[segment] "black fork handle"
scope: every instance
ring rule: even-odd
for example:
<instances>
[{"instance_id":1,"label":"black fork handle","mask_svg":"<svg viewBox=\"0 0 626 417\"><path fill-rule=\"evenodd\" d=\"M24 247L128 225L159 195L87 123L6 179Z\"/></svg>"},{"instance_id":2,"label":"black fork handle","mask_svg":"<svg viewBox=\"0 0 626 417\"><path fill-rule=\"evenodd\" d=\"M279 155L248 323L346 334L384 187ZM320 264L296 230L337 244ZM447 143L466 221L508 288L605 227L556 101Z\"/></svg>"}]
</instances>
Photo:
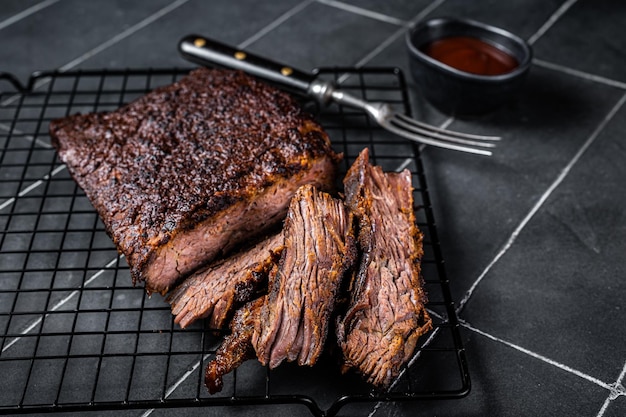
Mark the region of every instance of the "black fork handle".
<instances>
[{"instance_id":1,"label":"black fork handle","mask_svg":"<svg viewBox=\"0 0 626 417\"><path fill-rule=\"evenodd\" d=\"M197 35L188 35L179 42L178 49L184 58L200 65L216 65L232 69L240 70L257 77L280 85L301 94L308 94L312 84L316 78L313 74L307 73L289 66L249 53L205 37Z\"/></svg>"}]
</instances>

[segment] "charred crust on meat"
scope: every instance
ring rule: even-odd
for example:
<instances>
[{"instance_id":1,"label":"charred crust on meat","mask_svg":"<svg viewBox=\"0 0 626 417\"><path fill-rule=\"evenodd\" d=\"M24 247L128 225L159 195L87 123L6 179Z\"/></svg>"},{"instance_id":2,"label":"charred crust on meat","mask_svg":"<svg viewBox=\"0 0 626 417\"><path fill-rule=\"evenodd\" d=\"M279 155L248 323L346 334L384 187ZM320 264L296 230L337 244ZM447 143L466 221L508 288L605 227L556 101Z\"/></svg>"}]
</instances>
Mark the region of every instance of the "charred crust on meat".
<instances>
[{"instance_id":1,"label":"charred crust on meat","mask_svg":"<svg viewBox=\"0 0 626 417\"><path fill-rule=\"evenodd\" d=\"M250 246L246 246L230 256L211 263L194 273L168 294L166 300L170 303L176 323L184 328L199 319L206 318L213 329L221 329L226 326L231 317L233 311L245 303L261 295L267 291L268 274L277 261L283 248L283 234L279 231Z\"/></svg>"},{"instance_id":2,"label":"charred crust on meat","mask_svg":"<svg viewBox=\"0 0 626 417\"><path fill-rule=\"evenodd\" d=\"M216 352L215 358L207 365L205 372L205 384L210 394L215 394L223 389L223 376L236 368L246 360L254 358L255 352L252 342L252 335L255 324L258 320L260 308L264 301L264 296L246 304L236 312L230 325L230 332L223 340L220 346Z\"/></svg>"},{"instance_id":3,"label":"charred crust on meat","mask_svg":"<svg viewBox=\"0 0 626 417\"><path fill-rule=\"evenodd\" d=\"M355 253L351 231L352 219L341 201L308 185L299 188L291 202L284 226L285 246L278 264L276 274L271 275L266 301L261 308L260 319L256 324L253 339L253 344L259 361L274 368L284 361L297 361L299 365L313 366L323 350L345 272L350 269Z\"/></svg>"},{"instance_id":4,"label":"charred crust on meat","mask_svg":"<svg viewBox=\"0 0 626 417\"><path fill-rule=\"evenodd\" d=\"M344 180L346 203L358 218L358 244L361 254L359 266L350 284L350 301L346 312L339 316L336 322L336 337L344 357L343 371L353 369L364 376L370 383L382 389L389 387L413 354L419 337L432 328L432 322L424 306L426 297L421 276L420 260L423 255L422 236L415 222L410 173L383 173L381 168L369 164L369 157L367 147L361 153L349 170Z\"/></svg>"},{"instance_id":5,"label":"charred crust on meat","mask_svg":"<svg viewBox=\"0 0 626 417\"><path fill-rule=\"evenodd\" d=\"M262 197L257 190L270 190L282 184L309 182L328 189L333 186L337 164L342 157L333 151L327 134L289 95L240 72L199 68L177 82L157 89L113 112L80 114L52 121L49 129L53 146L100 215L107 231L120 251L126 256L134 282L146 281L148 291L165 292L184 276L227 249L207 250L206 246L191 254L191 249L177 251L187 257L179 260L178 271L167 267L178 245L189 246L185 239L190 233L219 223L221 214L240 206L244 209L253 200ZM279 203L285 205L273 213L273 222L279 222L289 204L287 197ZM251 231L227 236L228 241L251 238ZM312 169L321 170L315 175L309 175ZM165 257L164 265L157 263Z\"/></svg>"}]
</instances>

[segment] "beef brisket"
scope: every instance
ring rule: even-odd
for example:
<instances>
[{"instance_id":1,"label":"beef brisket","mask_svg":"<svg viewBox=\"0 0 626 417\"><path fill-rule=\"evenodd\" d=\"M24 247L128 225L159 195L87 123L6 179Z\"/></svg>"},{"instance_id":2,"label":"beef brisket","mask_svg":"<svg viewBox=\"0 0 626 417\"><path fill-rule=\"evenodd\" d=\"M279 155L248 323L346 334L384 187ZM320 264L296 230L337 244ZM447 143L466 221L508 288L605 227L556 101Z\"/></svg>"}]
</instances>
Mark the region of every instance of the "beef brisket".
<instances>
[{"instance_id":1,"label":"beef brisket","mask_svg":"<svg viewBox=\"0 0 626 417\"><path fill-rule=\"evenodd\" d=\"M267 299L261 310L261 316L257 322L252 341L259 361L274 368L284 361L297 361L299 365L313 365L321 354L326 340L330 322L344 274L356 257L352 220L342 201L335 199L328 194L317 190L312 186L302 186L296 193L291 202L283 230L285 240L276 275L270 280Z\"/></svg>"},{"instance_id":2,"label":"beef brisket","mask_svg":"<svg viewBox=\"0 0 626 417\"><path fill-rule=\"evenodd\" d=\"M327 336L331 318L344 275L356 260L356 248L352 218L341 201L308 185L299 188L291 201L283 229L284 245L278 263L272 266L269 273L268 294L238 309L230 325L231 333L225 337L217 351L214 359L208 364L205 375L205 383L211 394L222 390L222 377L236 368L246 360L256 356L262 364L275 368L284 360L297 361L301 365L314 365L321 353Z\"/></svg>"},{"instance_id":3,"label":"beef brisket","mask_svg":"<svg viewBox=\"0 0 626 417\"><path fill-rule=\"evenodd\" d=\"M238 367L245 361L255 357L255 352L252 343L252 336L260 315L261 308L265 301L265 297L262 297L246 304L236 312L231 322L230 327L231 333L225 337L217 351L214 359L207 365L205 373L205 384L209 392L213 394L222 390L223 386L223 376L231 372Z\"/></svg>"},{"instance_id":4,"label":"beef brisket","mask_svg":"<svg viewBox=\"0 0 626 417\"><path fill-rule=\"evenodd\" d=\"M300 185L312 183L324 190L332 186L339 156L333 152L328 137L317 123L288 95L240 72L199 68L174 84L159 88L113 112L74 115L50 122L52 143L71 174L98 212L108 233L129 264L133 282L144 280L147 291L165 293L180 279L214 258L230 251L241 242L261 233L284 218L291 197Z\"/></svg>"},{"instance_id":5,"label":"beef brisket","mask_svg":"<svg viewBox=\"0 0 626 417\"><path fill-rule=\"evenodd\" d=\"M251 300L257 291L262 285L267 283L267 275L270 269L277 261L283 246L283 233L277 233L266 238L250 248L246 248L227 258L220 260L202 268L187 278L167 296L167 301L171 304L172 314L176 315L175 322L184 328L196 320L202 318L209 318L209 326L213 329L220 329L224 327L234 307Z\"/></svg>"},{"instance_id":6,"label":"beef brisket","mask_svg":"<svg viewBox=\"0 0 626 417\"><path fill-rule=\"evenodd\" d=\"M346 205L355 213L359 223L358 244L362 256L352 285L350 304L345 315L337 320L337 338L345 359L344 369L353 368L366 377L369 382L380 387L389 387L415 350L417 339L431 328L431 320L424 306L426 299L420 276L420 265L422 253L422 236L415 223L410 172L406 170L400 173L384 173L380 167L370 165L367 147L361 153L348 172L344 180Z\"/></svg>"},{"instance_id":7,"label":"beef brisket","mask_svg":"<svg viewBox=\"0 0 626 417\"><path fill-rule=\"evenodd\" d=\"M247 359L257 357L260 362L273 368L279 365L283 360L296 361L301 365L314 365L323 349L327 336L331 318L344 275L356 260L356 248L352 218L342 202L310 185L299 187L291 202L283 230L284 241L279 261L270 268L268 282L268 294L245 305L236 312L230 325L231 333L225 337L217 351L215 357L206 367L205 382L210 393L215 393L222 390L222 377L236 368Z\"/></svg>"}]
</instances>

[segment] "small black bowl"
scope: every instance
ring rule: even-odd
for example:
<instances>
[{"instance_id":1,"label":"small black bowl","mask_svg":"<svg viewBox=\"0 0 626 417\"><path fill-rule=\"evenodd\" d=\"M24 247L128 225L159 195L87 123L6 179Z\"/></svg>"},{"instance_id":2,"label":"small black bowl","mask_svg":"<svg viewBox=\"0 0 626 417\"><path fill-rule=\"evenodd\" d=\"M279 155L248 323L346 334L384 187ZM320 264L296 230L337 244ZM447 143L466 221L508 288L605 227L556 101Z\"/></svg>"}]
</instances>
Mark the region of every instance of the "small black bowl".
<instances>
[{"instance_id":1,"label":"small black bowl","mask_svg":"<svg viewBox=\"0 0 626 417\"><path fill-rule=\"evenodd\" d=\"M457 116L476 116L488 113L498 108L514 98L522 85L530 67L532 59L532 49L524 40L513 34L502 29L471 20L446 18L436 18L419 23L406 34L406 42L409 53L410 71L419 89L418 94L422 94L438 109L447 114ZM509 72L497 75L481 75L463 71L443 63L424 53L423 48L435 41L458 36L475 38L491 45L511 56L517 61L517 66Z\"/></svg>"}]
</instances>

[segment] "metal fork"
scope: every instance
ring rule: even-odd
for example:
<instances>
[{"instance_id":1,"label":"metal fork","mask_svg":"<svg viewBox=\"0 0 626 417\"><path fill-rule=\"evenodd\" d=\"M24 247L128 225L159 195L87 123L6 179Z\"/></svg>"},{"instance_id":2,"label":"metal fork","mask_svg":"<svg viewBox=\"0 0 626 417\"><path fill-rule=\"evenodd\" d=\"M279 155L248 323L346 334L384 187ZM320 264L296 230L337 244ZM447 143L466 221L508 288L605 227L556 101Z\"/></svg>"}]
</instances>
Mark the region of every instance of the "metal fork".
<instances>
[{"instance_id":1,"label":"metal fork","mask_svg":"<svg viewBox=\"0 0 626 417\"><path fill-rule=\"evenodd\" d=\"M493 136L474 135L441 128L421 122L395 111L387 103L366 101L343 91L332 82L319 79L313 74L307 73L243 51L210 39L196 35L188 35L179 42L179 51L188 60L203 65L212 64L240 70L272 82L277 83L296 93L303 93L313 98L323 105L333 102L365 111L372 118L383 128L407 139L428 145L475 154L488 156L492 154L490 150L500 138Z\"/></svg>"}]
</instances>

